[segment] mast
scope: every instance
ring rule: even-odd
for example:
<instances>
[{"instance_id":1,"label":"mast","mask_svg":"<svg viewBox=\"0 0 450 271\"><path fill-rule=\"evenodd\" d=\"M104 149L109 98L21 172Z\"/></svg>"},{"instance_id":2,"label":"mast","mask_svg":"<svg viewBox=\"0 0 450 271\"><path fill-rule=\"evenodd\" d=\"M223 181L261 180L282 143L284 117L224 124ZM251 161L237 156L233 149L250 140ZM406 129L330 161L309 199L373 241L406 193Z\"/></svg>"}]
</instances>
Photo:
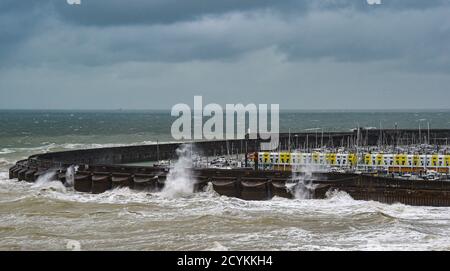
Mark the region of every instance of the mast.
<instances>
[{"instance_id":1,"label":"mast","mask_svg":"<svg viewBox=\"0 0 450 271\"><path fill-rule=\"evenodd\" d=\"M309 154L309 133L307 133L306 138L306 149Z\"/></svg>"},{"instance_id":2,"label":"mast","mask_svg":"<svg viewBox=\"0 0 450 271\"><path fill-rule=\"evenodd\" d=\"M323 143L324 137L324 132L322 127L321 130L321 150L323 147L323 145L324 141Z\"/></svg>"},{"instance_id":3,"label":"mast","mask_svg":"<svg viewBox=\"0 0 450 271\"><path fill-rule=\"evenodd\" d=\"M398 137L397 132L397 121L395 124L394 142L394 153L396 150Z\"/></svg>"},{"instance_id":4,"label":"mast","mask_svg":"<svg viewBox=\"0 0 450 271\"><path fill-rule=\"evenodd\" d=\"M318 131L319 130L315 129L316 130L315 137L315 148L318 148Z\"/></svg>"},{"instance_id":5,"label":"mast","mask_svg":"<svg viewBox=\"0 0 450 271\"><path fill-rule=\"evenodd\" d=\"M159 140L157 140L157 157L158 165L160 161L159 150Z\"/></svg>"},{"instance_id":6,"label":"mast","mask_svg":"<svg viewBox=\"0 0 450 271\"><path fill-rule=\"evenodd\" d=\"M288 151L290 154L291 150L291 130L289 127L289 131L288 142L289 140L288 145Z\"/></svg>"},{"instance_id":7,"label":"mast","mask_svg":"<svg viewBox=\"0 0 450 271\"><path fill-rule=\"evenodd\" d=\"M419 119L419 144L423 144L420 142L422 142L421 129L421 122Z\"/></svg>"},{"instance_id":8,"label":"mast","mask_svg":"<svg viewBox=\"0 0 450 271\"><path fill-rule=\"evenodd\" d=\"M383 130L382 126L381 126L380 131L380 147L383 148L384 148L384 142L385 138L384 140ZM381 124L381 123L380 121L380 126Z\"/></svg>"}]
</instances>

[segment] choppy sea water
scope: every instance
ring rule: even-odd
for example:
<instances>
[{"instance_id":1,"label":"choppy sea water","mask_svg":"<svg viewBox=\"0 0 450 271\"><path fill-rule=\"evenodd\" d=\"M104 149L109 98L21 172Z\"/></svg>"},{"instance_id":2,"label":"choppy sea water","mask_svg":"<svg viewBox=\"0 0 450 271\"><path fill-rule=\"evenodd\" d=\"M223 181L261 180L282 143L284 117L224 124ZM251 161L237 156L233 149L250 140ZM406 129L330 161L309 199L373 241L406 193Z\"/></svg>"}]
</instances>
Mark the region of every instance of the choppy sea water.
<instances>
[{"instance_id":1,"label":"choppy sea water","mask_svg":"<svg viewBox=\"0 0 450 271\"><path fill-rule=\"evenodd\" d=\"M3 175L0 184L0 248L4 250L65 250L70 242L79 242L81 249L90 250L450 250L450 208L414 207L400 204L388 205L376 202L356 201L343 192L334 193L326 200L292 200L277 198L267 201L248 201L220 196L210 190L179 198L166 198L157 193L153 194L122 189L114 190L98 195L85 194L66 189L57 183L38 186L22 182L6 181Z\"/></svg>"},{"instance_id":2,"label":"choppy sea water","mask_svg":"<svg viewBox=\"0 0 450 271\"><path fill-rule=\"evenodd\" d=\"M220 196L209 188L205 192L175 197L168 197L160 193L150 193L119 189L96 195L79 193L56 182L37 185L8 179L7 169L16 161L32 154L50 151L146 143L158 140L171 140L165 131L165 126L151 131L125 132L126 129L139 130L141 122L128 115L127 127L122 126L113 134L114 129L98 125L91 134L69 129L54 134L40 130L38 125L30 128L30 118L38 118L39 123L55 121L59 126L74 125L64 117L54 116L48 111L42 118L30 115L0 115L4 119L16 119L12 133L2 130L0 137L0 250L69 250L75 242L83 250L450 250L450 208L408 206L400 204L389 205L371 201L356 201L344 192L331 193L328 199L320 200L285 199L275 198L269 201L248 201ZM440 114L443 126L450 113L410 113L411 114ZM98 118L105 123L114 123L114 118L105 114ZM319 121L325 123L334 121L334 116L324 114ZM376 117L353 115L356 119L372 121ZM83 112L83 117L92 120L95 116ZM68 118L72 118L79 113L66 113ZM347 115L346 119L352 119L352 115ZM396 117L390 116L393 123Z\"/></svg>"}]
</instances>

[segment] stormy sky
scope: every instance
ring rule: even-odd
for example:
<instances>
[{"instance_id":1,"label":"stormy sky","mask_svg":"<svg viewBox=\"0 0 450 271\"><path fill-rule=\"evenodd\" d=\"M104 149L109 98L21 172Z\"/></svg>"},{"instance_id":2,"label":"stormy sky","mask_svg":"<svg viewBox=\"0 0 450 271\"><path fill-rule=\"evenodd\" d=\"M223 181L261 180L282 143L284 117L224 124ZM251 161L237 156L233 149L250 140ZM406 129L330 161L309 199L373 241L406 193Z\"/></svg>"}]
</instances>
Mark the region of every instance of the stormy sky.
<instances>
[{"instance_id":1,"label":"stormy sky","mask_svg":"<svg viewBox=\"0 0 450 271\"><path fill-rule=\"evenodd\" d=\"M281 109L401 109L450 108L450 0L382 0L382 5L369 5L366 0L287 0L283 1L247 0L81 0L81 5L70 5L64 0L0 0L0 109L168 109L180 102L192 104L194 95L203 95L205 103L279 103Z\"/></svg>"}]
</instances>

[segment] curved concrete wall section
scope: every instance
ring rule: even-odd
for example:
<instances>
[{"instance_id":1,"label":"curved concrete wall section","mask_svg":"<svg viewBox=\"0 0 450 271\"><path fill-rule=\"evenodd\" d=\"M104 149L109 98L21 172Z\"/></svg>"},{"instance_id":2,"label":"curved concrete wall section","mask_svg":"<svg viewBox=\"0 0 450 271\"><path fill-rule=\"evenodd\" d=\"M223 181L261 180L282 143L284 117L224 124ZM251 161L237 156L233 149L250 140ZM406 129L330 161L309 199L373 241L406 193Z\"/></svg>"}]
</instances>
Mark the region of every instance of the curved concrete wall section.
<instances>
[{"instance_id":1,"label":"curved concrete wall section","mask_svg":"<svg viewBox=\"0 0 450 271\"><path fill-rule=\"evenodd\" d=\"M44 160L63 163L90 164L106 164L110 165L115 164L124 164L148 161L152 161L172 159L177 159L176 150L182 143L167 143L163 144L158 144L118 147L91 149L40 154L29 157L39 160ZM187 142L183 144L192 144L196 151L199 151L201 154L210 156L223 155L230 153L237 153L254 152L257 148L259 141L253 140L230 140L228 141L214 141L192 142Z\"/></svg>"},{"instance_id":2,"label":"curved concrete wall section","mask_svg":"<svg viewBox=\"0 0 450 271\"><path fill-rule=\"evenodd\" d=\"M281 133L279 137L280 141L280 149L286 150L290 148L307 147L313 148L318 144L322 143L329 147L335 147L346 146L349 142L353 145L357 144L362 146L366 145L371 146L375 146L381 143L387 145L420 143L426 140L431 144L444 144L446 139L450 139L450 130L446 129L435 129L428 131L398 129L382 130L373 129L369 130L360 129L360 131L346 132L337 132L323 133L319 132L297 133ZM53 153L40 154L31 157L52 161L67 163L94 164L121 164L171 159L177 158L175 151L181 143L166 143L164 144L159 144L132 146L79 150ZM186 142L192 144L205 155L213 156L239 152L240 153L260 151L260 143L263 141L259 139L240 139L236 140L229 140ZM429 139L425 138L429 135Z\"/></svg>"},{"instance_id":3,"label":"curved concrete wall section","mask_svg":"<svg viewBox=\"0 0 450 271\"><path fill-rule=\"evenodd\" d=\"M309 178L296 176L295 180L290 172L273 170L197 168L192 170L195 191L202 191L209 183L218 194L250 200L266 200L275 196L290 198L299 197L316 198L325 198L330 190L340 190L346 192L355 199L366 200L375 200L388 203L398 202L413 205L450 206L450 181L424 181L402 180L364 175L334 173L316 174ZM26 160L18 161L9 171L9 178L24 181L33 182L48 171L54 171L60 181L67 184L66 171L72 165L78 165L78 170L72 180L75 190L90 193L99 193L118 187L128 187L139 190L158 191L164 188L168 172L166 168L147 166L133 166L124 164L171 159L176 159L176 150L182 143L159 144L68 151L33 155ZM359 144L378 144L380 138L384 138L389 144L407 138L413 139L423 133L416 130L363 130L350 133L335 133L323 134L330 139L328 146L339 146L339 142L357 140ZM233 153L248 153L258 151L260 140L244 139L242 140L214 141L191 142L202 155L215 156ZM304 144L309 136L316 136L316 133L280 134L280 149L286 149L291 138L291 144ZM430 130L429 134L441 138L450 137L450 130ZM366 139L361 135L366 132Z\"/></svg>"}]
</instances>

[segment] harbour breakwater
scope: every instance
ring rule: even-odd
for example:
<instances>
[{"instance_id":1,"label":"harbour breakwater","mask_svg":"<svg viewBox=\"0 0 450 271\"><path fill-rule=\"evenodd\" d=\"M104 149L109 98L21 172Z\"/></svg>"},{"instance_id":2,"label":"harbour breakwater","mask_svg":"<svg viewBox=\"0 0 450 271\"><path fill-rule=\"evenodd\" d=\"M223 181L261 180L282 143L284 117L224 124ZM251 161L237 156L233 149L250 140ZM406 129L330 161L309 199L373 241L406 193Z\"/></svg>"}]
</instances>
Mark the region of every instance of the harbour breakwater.
<instances>
[{"instance_id":1,"label":"harbour breakwater","mask_svg":"<svg viewBox=\"0 0 450 271\"><path fill-rule=\"evenodd\" d=\"M391 145L402 145L426 143L433 144L446 144L450 138L450 129L417 130L411 129L390 129L386 130L370 129L360 129L349 132L324 132L280 133L279 137L280 141L279 148L281 150L304 148L313 148L317 146L338 147ZM171 143L121 147L99 148L40 154L35 155L30 157L30 159L50 161L58 163L95 164L118 164L135 163L145 161L153 161L177 158L176 154L176 150L183 142ZM260 151L260 147L261 139L250 139L247 135L246 139L190 142L205 156L217 156L238 153L247 153Z\"/></svg>"},{"instance_id":2,"label":"harbour breakwater","mask_svg":"<svg viewBox=\"0 0 450 271\"><path fill-rule=\"evenodd\" d=\"M368 175L340 173L314 173L307 176L293 176L291 172L260 170L250 168L230 169L192 168L190 174L193 181L192 191L200 191L210 184L216 192L222 195L250 200L265 200L276 196L291 198L297 195L296 190L301 189L307 192L310 198L324 198L328 192L335 190L345 191L355 199L372 200L388 203L398 202L413 205L436 206L450 206L450 182L444 181L402 180ZM118 187L128 187L139 190L160 191L164 189L169 173L167 167L133 166L127 164L145 161L157 161L163 159L177 159L176 151L183 143L173 143L68 151L33 155L27 159L18 162L9 171L10 179L17 178L22 181L35 182L51 171L55 178L66 184L73 183L75 190L82 192L99 193ZM442 140L450 137L450 130L431 130L427 131L409 130L359 130L346 133L320 133L320 140L317 133L292 133L280 135L280 148L286 149L298 147L302 144L313 147L316 142L322 142L328 137L328 146L339 147L345 142L361 145L376 145L381 143L400 144L400 140L417 140L422 138L422 132L427 136L423 139L430 143L430 139ZM190 142L204 156L215 156L238 153L248 153L259 151L260 139L246 139L239 140ZM73 171L76 166L77 172Z\"/></svg>"}]
</instances>

